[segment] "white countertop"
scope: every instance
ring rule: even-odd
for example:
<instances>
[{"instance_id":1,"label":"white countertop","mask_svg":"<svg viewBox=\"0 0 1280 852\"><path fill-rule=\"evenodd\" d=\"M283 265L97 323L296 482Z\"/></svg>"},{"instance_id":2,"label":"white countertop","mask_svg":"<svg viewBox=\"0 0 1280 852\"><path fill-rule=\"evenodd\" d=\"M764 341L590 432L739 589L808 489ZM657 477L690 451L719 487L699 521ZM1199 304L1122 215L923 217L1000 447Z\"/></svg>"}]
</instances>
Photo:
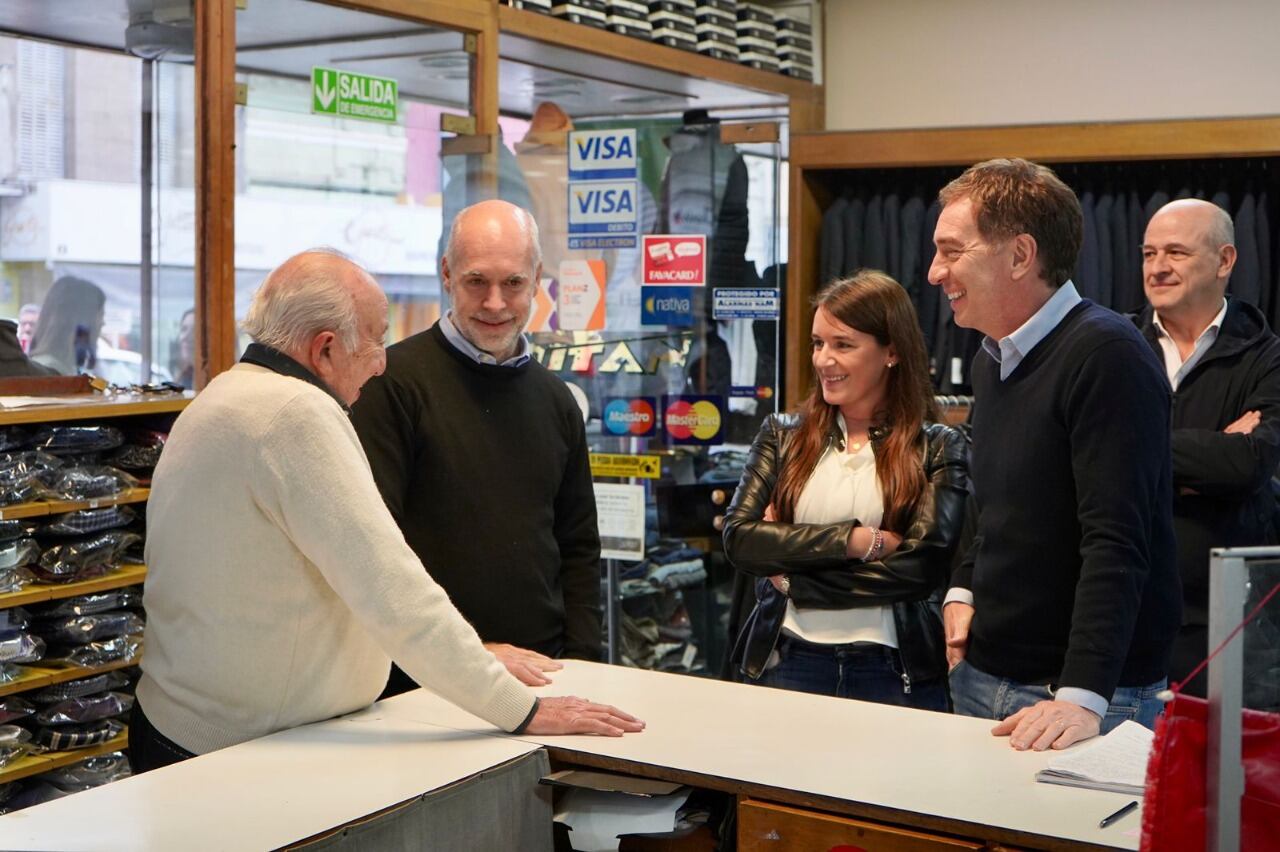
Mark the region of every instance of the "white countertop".
<instances>
[{"instance_id":1,"label":"white countertop","mask_svg":"<svg viewBox=\"0 0 1280 852\"><path fill-rule=\"evenodd\" d=\"M275 848L342 825L537 750L537 745L503 737L480 736L402 719L389 718L375 721L335 720L294 729L0 817L0 849L49 850L210 850Z\"/></svg>"},{"instance_id":2,"label":"white countertop","mask_svg":"<svg viewBox=\"0 0 1280 852\"><path fill-rule=\"evenodd\" d=\"M621 738L521 736L527 742L939 817L1126 849L1137 849L1140 810L1105 830L1096 824L1134 797L1035 782L1033 775L1049 761L1051 754L1013 751L1007 738L992 737L988 721L691 677L566 660L565 670L552 674L554 684L536 691L550 695L574 694L620 707L647 721L646 732ZM371 717L412 719L481 733L492 728L421 689L365 710Z\"/></svg>"},{"instance_id":3,"label":"white countertop","mask_svg":"<svg viewBox=\"0 0 1280 852\"><path fill-rule=\"evenodd\" d=\"M354 715L281 733L0 818L0 848L80 850L268 848L312 836L531 752L541 745L743 782L1054 838L1137 849L1140 812L1105 830L1096 823L1131 799L1127 796L1038 783L1033 777L1051 755L1011 750L1007 739L991 737L987 721L614 666L568 661L541 695L575 694L621 707L647 721L646 732L620 738L507 736L423 689L379 703Z\"/></svg>"}]
</instances>

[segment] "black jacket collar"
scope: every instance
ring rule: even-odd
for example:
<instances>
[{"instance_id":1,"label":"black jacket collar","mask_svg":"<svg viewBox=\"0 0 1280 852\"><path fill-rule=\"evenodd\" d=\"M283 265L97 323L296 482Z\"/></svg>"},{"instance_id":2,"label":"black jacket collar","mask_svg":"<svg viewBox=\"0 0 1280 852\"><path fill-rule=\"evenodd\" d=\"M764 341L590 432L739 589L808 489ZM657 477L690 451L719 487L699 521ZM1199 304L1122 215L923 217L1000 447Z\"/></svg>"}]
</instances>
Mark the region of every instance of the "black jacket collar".
<instances>
[{"instance_id":1,"label":"black jacket collar","mask_svg":"<svg viewBox=\"0 0 1280 852\"><path fill-rule=\"evenodd\" d=\"M1227 296L1227 310L1217 337L1197 366L1197 371L1202 364L1223 357L1230 357L1250 348L1261 338L1270 336L1271 332L1263 315L1256 307L1233 297ZM1163 355L1159 342L1159 333L1154 324L1154 311L1148 304L1135 319L1145 337L1163 363Z\"/></svg>"},{"instance_id":2,"label":"black jacket collar","mask_svg":"<svg viewBox=\"0 0 1280 852\"><path fill-rule=\"evenodd\" d=\"M345 413L350 414L350 409L334 392L329 386L313 373L290 356L269 346L255 342L249 344L240 360L243 363L248 363L263 367L279 374L298 379L311 384L321 389L331 396L342 408Z\"/></svg>"}]
</instances>

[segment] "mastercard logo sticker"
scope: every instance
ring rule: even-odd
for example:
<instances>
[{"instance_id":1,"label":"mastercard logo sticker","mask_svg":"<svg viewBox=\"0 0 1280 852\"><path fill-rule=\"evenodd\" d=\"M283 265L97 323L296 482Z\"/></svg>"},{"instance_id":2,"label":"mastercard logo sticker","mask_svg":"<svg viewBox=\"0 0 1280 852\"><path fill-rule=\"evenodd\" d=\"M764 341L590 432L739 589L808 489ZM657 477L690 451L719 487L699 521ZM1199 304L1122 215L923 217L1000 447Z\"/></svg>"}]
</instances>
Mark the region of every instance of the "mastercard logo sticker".
<instances>
[{"instance_id":1,"label":"mastercard logo sticker","mask_svg":"<svg viewBox=\"0 0 1280 852\"><path fill-rule=\"evenodd\" d=\"M699 396L669 396L664 398L664 429L673 443L699 444L719 443L722 431L722 407L719 397Z\"/></svg>"},{"instance_id":2,"label":"mastercard logo sticker","mask_svg":"<svg viewBox=\"0 0 1280 852\"><path fill-rule=\"evenodd\" d=\"M641 397L639 398L618 398L606 399L603 411L603 427L608 434L624 436L652 436L656 430L656 406L654 398Z\"/></svg>"}]
</instances>

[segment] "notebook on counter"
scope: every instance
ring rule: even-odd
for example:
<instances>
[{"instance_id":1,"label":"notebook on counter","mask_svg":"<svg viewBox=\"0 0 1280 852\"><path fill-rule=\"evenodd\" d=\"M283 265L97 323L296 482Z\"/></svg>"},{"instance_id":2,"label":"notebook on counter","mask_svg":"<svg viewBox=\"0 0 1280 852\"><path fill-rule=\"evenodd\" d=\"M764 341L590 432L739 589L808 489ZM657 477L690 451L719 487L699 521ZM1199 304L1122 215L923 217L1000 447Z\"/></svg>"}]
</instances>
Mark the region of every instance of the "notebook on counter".
<instances>
[{"instance_id":1,"label":"notebook on counter","mask_svg":"<svg viewBox=\"0 0 1280 852\"><path fill-rule=\"evenodd\" d=\"M1142 796L1144 788L1146 770L1154 736L1152 731L1133 721L1126 721L1106 735L1094 739L1054 756L1045 769L1038 771L1035 776L1037 781Z\"/></svg>"}]
</instances>

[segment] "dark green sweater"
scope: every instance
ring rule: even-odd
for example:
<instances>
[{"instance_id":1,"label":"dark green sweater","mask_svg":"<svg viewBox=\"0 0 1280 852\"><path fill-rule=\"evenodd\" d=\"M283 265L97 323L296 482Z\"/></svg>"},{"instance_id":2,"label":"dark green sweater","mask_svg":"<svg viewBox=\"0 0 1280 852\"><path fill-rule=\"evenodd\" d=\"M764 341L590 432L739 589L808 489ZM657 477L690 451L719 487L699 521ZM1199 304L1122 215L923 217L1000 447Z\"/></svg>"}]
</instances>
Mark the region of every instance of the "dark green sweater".
<instances>
[{"instance_id":1,"label":"dark green sweater","mask_svg":"<svg viewBox=\"0 0 1280 852\"><path fill-rule=\"evenodd\" d=\"M367 383L351 415L385 501L413 550L486 642L503 642L551 654L598 660L601 640L598 533L593 489L581 412L563 382L534 361L515 368L479 364L452 346L437 325L388 348L386 372Z\"/></svg>"}]
</instances>

